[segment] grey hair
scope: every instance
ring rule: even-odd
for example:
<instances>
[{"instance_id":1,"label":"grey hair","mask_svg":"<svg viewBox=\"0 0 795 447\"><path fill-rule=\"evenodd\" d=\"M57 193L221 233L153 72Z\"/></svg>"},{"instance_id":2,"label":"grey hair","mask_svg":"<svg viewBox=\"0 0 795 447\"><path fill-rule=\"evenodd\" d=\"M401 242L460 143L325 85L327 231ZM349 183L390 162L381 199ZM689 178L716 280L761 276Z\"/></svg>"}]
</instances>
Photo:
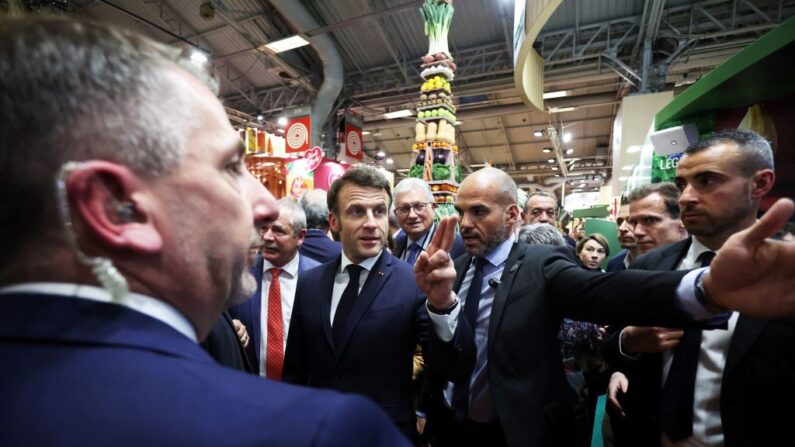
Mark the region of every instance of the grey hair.
<instances>
[{"instance_id":1,"label":"grey hair","mask_svg":"<svg viewBox=\"0 0 795 447\"><path fill-rule=\"evenodd\" d=\"M393 191L393 197L397 198L401 194L415 190L419 190L425 194L428 203L434 203L434 198L430 186L424 181L417 178L409 177L400 181L395 187Z\"/></svg>"},{"instance_id":2,"label":"grey hair","mask_svg":"<svg viewBox=\"0 0 795 447\"><path fill-rule=\"evenodd\" d=\"M350 168L339 178L333 182L328 192L327 199L327 204L331 213L338 214L338 196L342 188L345 184L350 183L360 186L382 189L387 193L388 203L391 206L392 197L391 192L391 186L385 176L377 169L371 166L362 164L358 164Z\"/></svg>"},{"instance_id":3,"label":"grey hair","mask_svg":"<svg viewBox=\"0 0 795 447\"><path fill-rule=\"evenodd\" d=\"M680 192L674 183L670 182L662 182L642 185L630 191L627 198L630 203L640 200L652 194L656 193L660 195L664 202L666 210L671 218L675 219L679 218L680 210L678 200Z\"/></svg>"},{"instance_id":4,"label":"grey hair","mask_svg":"<svg viewBox=\"0 0 795 447\"><path fill-rule=\"evenodd\" d=\"M567 246L566 242L558 229L553 226L546 223L537 223L523 226L520 228L518 236L519 241L532 245L540 245Z\"/></svg>"},{"instance_id":5,"label":"grey hair","mask_svg":"<svg viewBox=\"0 0 795 447\"><path fill-rule=\"evenodd\" d=\"M531 198L538 196L543 197L547 197L553 199L557 208L558 202L557 198L555 195L545 191L537 191L530 194L525 202L525 209Z\"/></svg>"},{"instance_id":6,"label":"grey hair","mask_svg":"<svg viewBox=\"0 0 795 447\"><path fill-rule=\"evenodd\" d=\"M731 143L735 143L738 147L741 161L739 167L742 173L749 177L759 170L767 169L774 170L774 159L772 149L769 142L763 137L754 131L743 129L732 129L711 134L707 137L689 146L685 151L686 155L694 154L720 144Z\"/></svg>"},{"instance_id":7,"label":"grey hair","mask_svg":"<svg viewBox=\"0 0 795 447\"><path fill-rule=\"evenodd\" d=\"M299 202L305 214L308 229L319 229L325 231L329 228L328 218L327 191L319 189L306 190L299 198Z\"/></svg>"},{"instance_id":8,"label":"grey hair","mask_svg":"<svg viewBox=\"0 0 795 447\"><path fill-rule=\"evenodd\" d=\"M278 200L277 203L279 210L288 210L290 213L290 225L294 234L296 234L307 227L307 223L306 216L302 207L293 199L289 197L285 197Z\"/></svg>"},{"instance_id":9,"label":"grey hair","mask_svg":"<svg viewBox=\"0 0 795 447\"><path fill-rule=\"evenodd\" d=\"M207 74L202 74L179 50L111 25L56 17L31 16L15 19L0 19L0 164L0 204L0 240L6 256L12 243L17 249L46 225L56 221L52 184L58 170L65 162L98 159L121 163L143 178L153 178L176 169L181 163L189 136L200 124L193 118L187 102L190 98L175 87L175 74L185 70L203 81L209 81L208 88L217 89L217 83Z\"/></svg>"}]
</instances>

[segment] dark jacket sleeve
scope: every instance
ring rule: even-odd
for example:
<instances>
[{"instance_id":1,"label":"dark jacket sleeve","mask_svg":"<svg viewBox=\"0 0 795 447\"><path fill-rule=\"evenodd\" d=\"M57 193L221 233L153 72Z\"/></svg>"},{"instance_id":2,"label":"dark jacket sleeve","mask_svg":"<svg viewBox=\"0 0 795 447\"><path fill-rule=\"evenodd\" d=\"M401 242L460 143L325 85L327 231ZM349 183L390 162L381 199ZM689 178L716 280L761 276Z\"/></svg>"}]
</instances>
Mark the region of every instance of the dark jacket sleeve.
<instances>
[{"instance_id":1,"label":"dark jacket sleeve","mask_svg":"<svg viewBox=\"0 0 795 447\"><path fill-rule=\"evenodd\" d=\"M293 309L288 334L283 372L283 381L289 383L304 385L308 384L309 376L308 378L309 364L307 343L303 328L303 316L304 299L302 283L303 282L299 281L296 291Z\"/></svg>"}]
</instances>

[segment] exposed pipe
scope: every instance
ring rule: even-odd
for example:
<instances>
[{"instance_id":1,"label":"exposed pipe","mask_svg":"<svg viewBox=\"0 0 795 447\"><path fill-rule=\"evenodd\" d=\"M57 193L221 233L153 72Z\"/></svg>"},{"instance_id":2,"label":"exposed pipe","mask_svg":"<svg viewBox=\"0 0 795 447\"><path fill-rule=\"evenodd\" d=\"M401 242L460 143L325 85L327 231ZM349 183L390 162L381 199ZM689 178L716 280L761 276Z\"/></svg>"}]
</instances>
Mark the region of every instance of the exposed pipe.
<instances>
[{"instance_id":1,"label":"exposed pipe","mask_svg":"<svg viewBox=\"0 0 795 447\"><path fill-rule=\"evenodd\" d=\"M322 62L324 79L311 108L311 133L310 146L320 145L322 132L327 121L333 110L334 102L341 92L344 80L343 63L334 43L328 34L320 34L306 38L317 52ZM297 0L270 0L271 5L300 33L320 28L320 26L307 10Z\"/></svg>"}]
</instances>

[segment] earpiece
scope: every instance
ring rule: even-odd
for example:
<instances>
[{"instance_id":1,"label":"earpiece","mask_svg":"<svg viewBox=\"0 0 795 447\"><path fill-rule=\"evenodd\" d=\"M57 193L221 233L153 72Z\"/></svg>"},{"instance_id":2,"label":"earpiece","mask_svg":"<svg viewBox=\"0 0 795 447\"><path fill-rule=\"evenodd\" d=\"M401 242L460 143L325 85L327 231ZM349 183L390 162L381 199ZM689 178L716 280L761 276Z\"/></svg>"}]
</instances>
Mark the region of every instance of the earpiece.
<instances>
[{"instance_id":1,"label":"earpiece","mask_svg":"<svg viewBox=\"0 0 795 447\"><path fill-rule=\"evenodd\" d=\"M115 205L115 210L118 217L122 222L129 222L133 220L134 215L135 211L133 203L129 202L117 202Z\"/></svg>"}]
</instances>

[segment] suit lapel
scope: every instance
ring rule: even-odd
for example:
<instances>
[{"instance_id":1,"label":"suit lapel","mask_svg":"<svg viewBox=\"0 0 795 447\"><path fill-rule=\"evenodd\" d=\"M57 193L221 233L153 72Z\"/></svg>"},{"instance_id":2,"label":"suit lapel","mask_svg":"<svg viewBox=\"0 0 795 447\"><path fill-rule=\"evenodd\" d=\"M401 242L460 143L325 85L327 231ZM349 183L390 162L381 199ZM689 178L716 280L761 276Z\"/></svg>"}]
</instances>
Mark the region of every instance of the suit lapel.
<instances>
[{"instance_id":1,"label":"suit lapel","mask_svg":"<svg viewBox=\"0 0 795 447\"><path fill-rule=\"evenodd\" d=\"M683 257L686 255L691 243L691 238L688 238L681 241L679 241L670 245L663 250L662 257L656 269L663 271L672 271L676 270Z\"/></svg>"},{"instance_id":2,"label":"suit lapel","mask_svg":"<svg viewBox=\"0 0 795 447\"><path fill-rule=\"evenodd\" d=\"M332 351L334 350L334 342L330 319L330 308L336 273L339 269L341 261L341 256L338 256L336 261L325 265L320 284L328 286L327 292L320 301L319 309L320 313L319 317L327 343Z\"/></svg>"},{"instance_id":3,"label":"suit lapel","mask_svg":"<svg viewBox=\"0 0 795 447\"><path fill-rule=\"evenodd\" d=\"M255 278L257 286L256 292L249 301L249 307L251 327L251 337L253 338L255 355L259 364L260 349L262 329L261 324L262 286L262 280L264 259L261 255L257 255L257 261L253 269L252 273Z\"/></svg>"},{"instance_id":4,"label":"suit lapel","mask_svg":"<svg viewBox=\"0 0 795 447\"><path fill-rule=\"evenodd\" d=\"M345 330L340 350L337 354L337 360L338 362L347 345L353 332L364 315L370 307L386 282L387 282L392 273L392 264L393 258L385 249L369 273L360 293L357 297L351 310L351 313L345 327Z\"/></svg>"},{"instance_id":5,"label":"suit lapel","mask_svg":"<svg viewBox=\"0 0 795 447\"><path fill-rule=\"evenodd\" d=\"M499 326L506 304L508 295L512 288L514 280L524 257L525 252L523 243L514 243L505 265L500 280L500 284L497 288L493 302L490 318L488 340L490 345L495 338L496 330Z\"/></svg>"},{"instance_id":6,"label":"suit lapel","mask_svg":"<svg viewBox=\"0 0 795 447\"><path fill-rule=\"evenodd\" d=\"M456 271L456 278L453 289L457 295L462 282L468 268L471 262L472 257L468 255L463 255L455 260L454 264Z\"/></svg>"},{"instance_id":7,"label":"suit lapel","mask_svg":"<svg viewBox=\"0 0 795 447\"><path fill-rule=\"evenodd\" d=\"M726 362L723 373L724 378L728 376L748 351L769 320L765 319L756 319L741 314L738 319L735 329L730 341Z\"/></svg>"},{"instance_id":8,"label":"suit lapel","mask_svg":"<svg viewBox=\"0 0 795 447\"><path fill-rule=\"evenodd\" d=\"M395 241L395 245L394 256L398 258L401 258L406 247L407 243L407 234L403 233L397 237Z\"/></svg>"}]
</instances>

